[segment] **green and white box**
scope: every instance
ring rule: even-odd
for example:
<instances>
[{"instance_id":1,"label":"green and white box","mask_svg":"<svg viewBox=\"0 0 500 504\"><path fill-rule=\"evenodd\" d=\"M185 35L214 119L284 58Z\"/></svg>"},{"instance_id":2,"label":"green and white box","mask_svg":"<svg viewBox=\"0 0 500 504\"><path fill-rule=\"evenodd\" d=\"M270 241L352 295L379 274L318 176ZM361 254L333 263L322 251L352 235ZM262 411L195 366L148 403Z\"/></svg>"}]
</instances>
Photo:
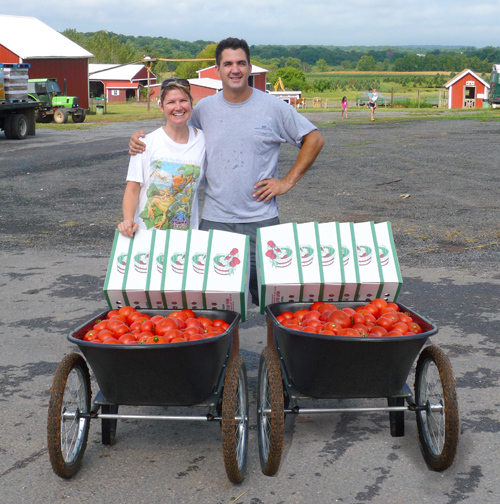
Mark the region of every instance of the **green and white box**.
<instances>
[{"instance_id":1,"label":"green and white box","mask_svg":"<svg viewBox=\"0 0 500 504\"><path fill-rule=\"evenodd\" d=\"M260 312L264 313L265 306L273 303L286 302L296 302L301 300L303 280L296 223L288 223L275 226L264 227L257 230L256 250L257 276L259 296Z\"/></svg>"},{"instance_id":2,"label":"green and white box","mask_svg":"<svg viewBox=\"0 0 500 504\"><path fill-rule=\"evenodd\" d=\"M317 222L311 222L297 224L297 229L302 270L303 279L302 302L313 302L323 299L323 290L324 280L318 224Z\"/></svg>"},{"instance_id":3,"label":"green and white box","mask_svg":"<svg viewBox=\"0 0 500 504\"><path fill-rule=\"evenodd\" d=\"M360 282L358 262L356 256L356 243L353 225L352 221L344 223L339 223L339 228L343 254L344 280L344 288L341 301L355 301L358 296Z\"/></svg>"},{"instance_id":4,"label":"green and white box","mask_svg":"<svg viewBox=\"0 0 500 504\"><path fill-rule=\"evenodd\" d=\"M328 302L334 302L342 299L345 281L342 245L340 238L340 230L338 222L331 222L327 223L319 223L318 226L320 241L320 249L324 280L323 297L323 301Z\"/></svg>"},{"instance_id":5,"label":"green and white box","mask_svg":"<svg viewBox=\"0 0 500 504\"><path fill-rule=\"evenodd\" d=\"M249 287L250 268L249 257L249 236L240 234L216 230L210 230L209 234L204 277L203 292L204 305L205 309L228 310L240 313L243 321L247 319L247 310Z\"/></svg>"},{"instance_id":6,"label":"green and white box","mask_svg":"<svg viewBox=\"0 0 500 504\"><path fill-rule=\"evenodd\" d=\"M149 308L146 293L146 286L149 263L149 255L151 240L151 232L144 230L136 232L133 238L124 237L117 229L116 231L104 287L105 296L110 308L115 309L127 305L139 308Z\"/></svg>"},{"instance_id":7,"label":"green and white box","mask_svg":"<svg viewBox=\"0 0 500 504\"><path fill-rule=\"evenodd\" d=\"M186 307L183 298L183 288L185 271L188 268L186 251L189 231L171 229L166 231L163 266L161 285L161 290L163 305L168 309L178 310Z\"/></svg>"},{"instance_id":8,"label":"green and white box","mask_svg":"<svg viewBox=\"0 0 500 504\"><path fill-rule=\"evenodd\" d=\"M377 240L378 252L383 278L383 285L380 297L388 301L396 301L402 286L403 282L390 222L382 222L374 225Z\"/></svg>"},{"instance_id":9,"label":"green and white box","mask_svg":"<svg viewBox=\"0 0 500 504\"><path fill-rule=\"evenodd\" d=\"M187 230L187 239L182 290L183 307L193 309L202 309L204 306L202 293L203 289L205 270L207 258L208 239L209 235L208 231L194 230Z\"/></svg>"},{"instance_id":10,"label":"green and white box","mask_svg":"<svg viewBox=\"0 0 500 504\"><path fill-rule=\"evenodd\" d=\"M373 221L368 222L354 223L354 230L356 242L356 254L355 256L357 260L360 280L360 285L357 300L362 301L370 301L381 296L383 281L383 276L379 258L377 240Z\"/></svg>"},{"instance_id":11,"label":"green and white box","mask_svg":"<svg viewBox=\"0 0 500 504\"><path fill-rule=\"evenodd\" d=\"M151 246L150 251L150 262L148 272L148 278L146 288L146 295L151 308L163 309L167 308L162 295L162 284L164 267L168 267L168 262L165 250L167 231L154 229L152 232Z\"/></svg>"}]
</instances>

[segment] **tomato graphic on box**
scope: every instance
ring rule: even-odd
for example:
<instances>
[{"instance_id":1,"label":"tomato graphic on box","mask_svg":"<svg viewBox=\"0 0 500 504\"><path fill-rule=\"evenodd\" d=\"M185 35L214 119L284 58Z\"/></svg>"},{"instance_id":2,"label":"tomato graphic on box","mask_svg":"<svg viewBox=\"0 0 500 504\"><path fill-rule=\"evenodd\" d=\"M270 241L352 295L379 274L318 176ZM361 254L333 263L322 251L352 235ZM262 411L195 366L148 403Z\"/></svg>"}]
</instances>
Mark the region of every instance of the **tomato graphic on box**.
<instances>
[{"instance_id":1,"label":"tomato graphic on box","mask_svg":"<svg viewBox=\"0 0 500 504\"><path fill-rule=\"evenodd\" d=\"M120 253L117 258L117 269L119 273L124 274L125 272L126 267L127 263L127 258L128 254L126 253Z\"/></svg>"},{"instance_id":2,"label":"tomato graphic on box","mask_svg":"<svg viewBox=\"0 0 500 504\"><path fill-rule=\"evenodd\" d=\"M185 254L184 252L175 252L171 257L171 265L172 269L175 273L182 274L183 274L184 270Z\"/></svg>"},{"instance_id":3,"label":"tomato graphic on box","mask_svg":"<svg viewBox=\"0 0 500 504\"><path fill-rule=\"evenodd\" d=\"M215 255L213 259L214 265L214 269L218 274L223 275L234 275L236 268L241 262L239 258L239 252L237 248L233 248L230 253L219 253Z\"/></svg>"},{"instance_id":4,"label":"tomato graphic on box","mask_svg":"<svg viewBox=\"0 0 500 504\"><path fill-rule=\"evenodd\" d=\"M198 252L193 255L191 259L194 271L200 274L204 274L205 269L206 257L206 253L200 252Z\"/></svg>"},{"instance_id":5,"label":"tomato graphic on box","mask_svg":"<svg viewBox=\"0 0 500 504\"><path fill-rule=\"evenodd\" d=\"M302 266L307 266L311 264L312 264L314 257L314 249L309 245L303 245L305 246L300 246L300 253Z\"/></svg>"},{"instance_id":6,"label":"tomato graphic on box","mask_svg":"<svg viewBox=\"0 0 500 504\"><path fill-rule=\"evenodd\" d=\"M381 266L386 266L389 262L390 258L389 253L389 249L386 247L381 245L378 248Z\"/></svg>"},{"instance_id":7,"label":"tomato graphic on box","mask_svg":"<svg viewBox=\"0 0 500 504\"><path fill-rule=\"evenodd\" d=\"M268 249L265 255L269 258L273 267L278 268L283 268L289 266L292 262L292 257L293 253L292 249L288 246L277 246L271 239L267 244Z\"/></svg>"},{"instance_id":8,"label":"tomato graphic on box","mask_svg":"<svg viewBox=\"0 0 500 504\"><path fill-rule=\"evenodd\" d=\"M321 250L322 262L323 266L329 266L333 264L335 260L335 249L330 245L323 245L321 246Z\"/></svg>"},{"instance_id":9,"label":"tomato graphic on box","mask_svg":"<svg viewBox=\"0 0 500 504\"><path fill-rule=\"evenodd\" d=\"M149 253L147 252L138 252L134 257L134 267L137 272L142 273L147 273L149 260Z\"/></svg>"},{"instance_id":10,"label":"tomato graphic on box","mask_svg":"<svg viewBox=\"0 0 500 504\"><path fill-rule=\"evenodd\" d=\"M343 246L342 247L343 263L345 267L349 262L350 255L350 251L347 247Z\"/></svg>"},{"instance_id":11,"label":"tomato graphic on box","mask_svg":"<svg viewBox=\"0 0 500 504\"><path fill-rule=\"evenodd\" d=\"M358 263L361 267L362 266L370 264L372 257L372 250L370 247L363 245L358 245L357 248L357 253Z\"/></svg>"},{"instance_id":12,"label":"tomato graphic on box","mask_svg":"<svg viewBox=\"0 0 500 504\"><path fill-rule=\"evenodd\" d=\"M161 274L163 273L164 253L160 254L156 257L156 261L157 271Z\"/></svg>"}]
</instances>

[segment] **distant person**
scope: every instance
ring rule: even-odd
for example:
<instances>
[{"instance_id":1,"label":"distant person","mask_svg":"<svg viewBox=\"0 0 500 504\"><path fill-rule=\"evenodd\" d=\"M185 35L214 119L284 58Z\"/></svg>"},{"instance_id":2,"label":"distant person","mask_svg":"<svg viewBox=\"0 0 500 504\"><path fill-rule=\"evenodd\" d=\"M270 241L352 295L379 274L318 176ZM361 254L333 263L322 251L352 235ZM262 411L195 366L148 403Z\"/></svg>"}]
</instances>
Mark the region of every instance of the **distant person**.
<instances>
[{"instance_id":1,"label":"distant person","mask_svg":"<svg viewBox=\"0 0 500 504\"><path fill-rule=\"evenodd\" d=\"M127 184L123 200L123 221L118 224L118 230L125 236L132 237L137 229L181 229L198 228L198 211L197 188L203 176L206 159L205 139L203 131L187 124L191 116L193 100L191 95L189 82L184 79L170 78L162 83L159 105L166 119L166 125L145 136L145 143L147 147L144 153L130 158L127 179Z\"/></svg>"},{"instance_id":2,"label":"distant person","mask_svg":"<svg viewBox=\"0 0 500 504\"><path fill-rule=\"evenodd\" d=\"M195 107L190 123L205 132L207 147L207 166L205 182L205 201L200 226L202 230L218 229L248 235L250 239L250 258L251 266L250 289L253 303L258 304L255 245L258 228L279 224L277 197L291 190L312 165L322 148L324 141L314 125L288 104L269 94L251 87L248 82L252 69L249 46L244 39L229 38L219 42L216 51L216 71L222 81L223 91L202 99ZM278 178L278 157L282 143L290 143L300 149L293 165L282 178ZM131 154L143 151L145 147L140 138L145 132L140 131L133 134L128 148Z\"/></svg>"},{"instance_id":3,"label":"distant person","mask_svg":"<svg viewBox=\"0 0 500 504\"><path fill-rule=\"evenodd\" d=\"M371 121L375 121L374 116L375 109L377 108L377 104L378 96L377 91L374 87L373 91L370 87L368 95L369 97L369 101L368 106L370 107L371 117Z\"/></svg>"},{"instance_id":4,"label":"distant person","mask_svg":"<svg viewBox=\"0 0 500 504\"><path fill-rule=\"evenodd\" d=\"M344 117L344 113L345 111L345 116L347 119L348 117L348 104L346 96L345 95L342 99L341 108L342 106L341 113L341 118L343 118Z\"/></svg>"}]
</instances>

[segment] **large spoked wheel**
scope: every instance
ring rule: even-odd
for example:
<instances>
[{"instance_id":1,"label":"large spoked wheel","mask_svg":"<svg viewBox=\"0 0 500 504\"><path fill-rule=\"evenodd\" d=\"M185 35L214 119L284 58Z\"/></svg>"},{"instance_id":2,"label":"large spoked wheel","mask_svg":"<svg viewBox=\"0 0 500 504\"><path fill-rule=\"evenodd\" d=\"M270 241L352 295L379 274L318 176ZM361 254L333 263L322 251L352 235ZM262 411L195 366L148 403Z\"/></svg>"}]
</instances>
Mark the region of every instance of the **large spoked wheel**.
<instances>
[{"instance_id":1,"label":"large spoked wheel","mask_svg":"<svg viewBox=\"0 0 500 504\"><path fill-rule=\"evenodd\" d=\"M282 378L278 355L274 349L267 347L262 353L260 359L258 382L258 397L257 401L258 415L258 434L259 452L262 471L265 475L271 476L275 475L279 468L283 448L284 414L284 402Z\"/></svg>"},{"instance_id":2,"label":"large spoked wheel","mask_svg":"<svg viewBox=\"0 0 500 504\"><path fill-rule=\"evenodd\" d=\"M90 379L88 367L83 357L75 352L64 358L59 365L55 374L50 392L50 397L48 413L47 436L49 454L53 471L62 478L70 478L78 471L86 448L90 423L90 418L81 418L80 413L89 413L91 404L91 392Z\"/></svg>"},{"instance_id":3,"label":"large spoked wheel","mask_svg":"<svg viewBox=\"0 0 500 504\"><path fill-rule=\"evenodd\" d=\"M418 406L425 406L424 410L417 411L416 416L420 443L424 458L430 467L436 471L443 471L452 465L456 453L459 433L459 419L455 380L449 360L443 351L434 345L429 345L422 350L417 363L415 379L415 399Z\"/></svg>"},{"instance_id":4,"label":"large spoked wheel","mask_svg":"<svg viewBox=\"0 0 500 504\"><path fill-rule=\"evenodd\" d=\"M232 357L229 361L224 384L222 403L222 434L224 463L229 480L234 483L243 482L247 461L249 419L248 410L249 412L246 365L243 358L239 355Z\"/></svg>"}]
</instances>

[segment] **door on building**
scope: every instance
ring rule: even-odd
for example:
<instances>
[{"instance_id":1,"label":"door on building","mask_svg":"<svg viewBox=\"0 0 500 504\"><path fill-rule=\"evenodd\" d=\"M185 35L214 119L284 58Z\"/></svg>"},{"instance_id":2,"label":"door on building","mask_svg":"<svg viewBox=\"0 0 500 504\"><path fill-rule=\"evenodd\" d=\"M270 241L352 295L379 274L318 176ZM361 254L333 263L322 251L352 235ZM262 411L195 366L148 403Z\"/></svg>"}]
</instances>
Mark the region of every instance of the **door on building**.
<instances>
[{"instance_id":1,"label":"door on building","mask_svg":"<svg viewBox=\"0 0 500 504\"><path fill-rule=\"evenodd\" d=\"M476 86L473 86L467 85L465 86L464 87L464 102L463 107L466 108L475 108L476 106Z\"/></svg>"}]
</instances>

